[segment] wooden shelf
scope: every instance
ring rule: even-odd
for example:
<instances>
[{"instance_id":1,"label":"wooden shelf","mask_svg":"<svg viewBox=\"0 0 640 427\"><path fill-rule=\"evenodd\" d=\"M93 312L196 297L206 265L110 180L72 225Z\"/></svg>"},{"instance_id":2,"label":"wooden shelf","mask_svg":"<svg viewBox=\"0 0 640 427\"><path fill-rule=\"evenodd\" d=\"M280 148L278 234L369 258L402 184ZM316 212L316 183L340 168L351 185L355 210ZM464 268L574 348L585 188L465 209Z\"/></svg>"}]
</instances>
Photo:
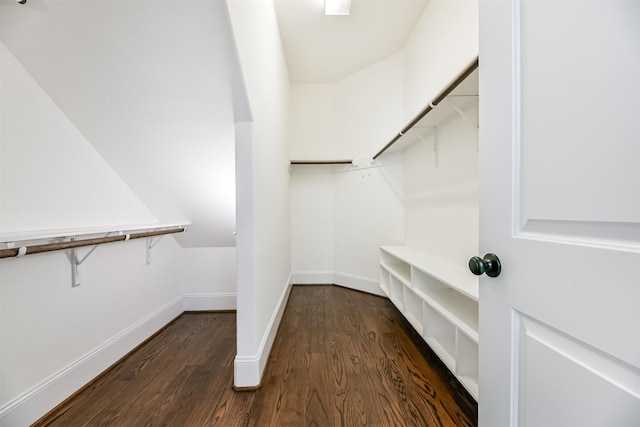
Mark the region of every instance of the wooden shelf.
<instances>
[{"instance_id":1,"label":"wooden shelf","mask_svg":"<svg viewBox=\"0 0 640 427\"><path fill-rule=\"evenodd\" d=\"M479 342L478 325L478 279L465 268L404 246L385 246L380 248L380 287L413 327L453 373L474 398L478 398L478 346Z\"/></svg>"}]
</instances>

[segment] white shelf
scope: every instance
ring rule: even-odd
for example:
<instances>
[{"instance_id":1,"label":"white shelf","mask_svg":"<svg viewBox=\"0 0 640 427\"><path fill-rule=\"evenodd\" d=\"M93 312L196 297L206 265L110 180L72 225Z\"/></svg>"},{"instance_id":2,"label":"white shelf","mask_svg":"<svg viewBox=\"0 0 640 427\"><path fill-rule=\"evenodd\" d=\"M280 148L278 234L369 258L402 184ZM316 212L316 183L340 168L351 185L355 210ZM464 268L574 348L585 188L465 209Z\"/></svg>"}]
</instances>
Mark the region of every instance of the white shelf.
<instances>
[{"instance_id":1,"label":"white shelf","mask_svg":"<svg viewBox=\"0 0 640 427\"><path fill-rule=\"evenodd\" d=\"M478 279L464 266L459 266L405 246L381 246L380 270L381 278L380 285L383 291L403 314L408 321L474 398L478 399Z\"/></svg>"},{"instance_id":2,"label":"white shelf","mask_svg":"<svg viewBox=\"0 0 640 427\"><path fill-rule=\"evenodd\" d=\"M57 239L71 237L88 236L109 233L118 233L125 234L133 232L138 232L189 226L191 222L155 223L151 224L147 223L143 224L121 224L90 227L38 230L31 230L8 232L4 232L0 233L0 243L9 243L32 241Z\"/></svg>"},{"instance_id":3,"label":"white shelf","mask_svg":"<svg viewBox=\"0 0 640 427\"><path fill-rule=\"evenodd\" d=\"M477 301L479 294L478 278L469 272L466 266L460 266L418 251L414 249L404 246L381 246L384 261L385 254L388 258L395 257L403 261L407 264L442 283Z\"/></svg>"},{"instance_id":4,"label":"white shelf","mask_svg":"<svg viewBox=\"0 0 640 427\"><path fill-rule=\"evenodd\" d=\"M403 283L406 287L411 287L411 283L409 279L410 275L405 275L404 272L400 271L389 265L384 263L380 263L381 267L384 269L391 275L396 279Z\"/></svg>"}]
</instances>

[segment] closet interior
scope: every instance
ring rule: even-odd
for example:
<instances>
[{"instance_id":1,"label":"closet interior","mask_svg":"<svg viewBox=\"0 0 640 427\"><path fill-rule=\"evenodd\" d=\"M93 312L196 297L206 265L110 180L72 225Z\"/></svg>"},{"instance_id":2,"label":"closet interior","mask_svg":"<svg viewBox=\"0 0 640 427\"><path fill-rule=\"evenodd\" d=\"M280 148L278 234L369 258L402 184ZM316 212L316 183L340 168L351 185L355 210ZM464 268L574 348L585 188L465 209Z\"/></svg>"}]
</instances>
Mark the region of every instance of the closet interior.
<instances>
[{"instance_id":1,"label":"closet interior","mask_svg":"<svg viewBox=\"0 0 640 427\"><path fill-rule=\"evenodd\" d=\"M346 183L362 190L351 195L369 208L359 211L359 218L366 218L369 213L379 220L381 211L388 209L395 212L397 203L402 211L400 233L390 241L386 241L379 230L372 230L379 242L361 253L349 255L355 257L369 257L371 252L379 273L379 288L392 302L473 397L478 399L478 313L479 309L478 278L470 272L467 265L469 258L478 253L478 130L478 61L477 57L450 80L449 84L385 145L367 161L346 159L334 160L293 160L291 165L324 165L325 169L313 169L319 172L293 172L301 183L314 182L307 189L317 188L321 180L333 180L334 192L340 192ZM375 198L369 191L373 185L386 186L393 189L386 205L368 203ZM344 271L345 261L337 254L333 271ZM398 226L390 220L385 223L376 223L376 228L393 228ZM337 233L336 242L363 236L355 233L347 238ZM333 212L337 218L346 207L340 205ZM354 178L346 178L350 172ZM375 240L369 235L365 239ZM334 242L334 248L341 245Z\"/></svg>"}]
</instances>

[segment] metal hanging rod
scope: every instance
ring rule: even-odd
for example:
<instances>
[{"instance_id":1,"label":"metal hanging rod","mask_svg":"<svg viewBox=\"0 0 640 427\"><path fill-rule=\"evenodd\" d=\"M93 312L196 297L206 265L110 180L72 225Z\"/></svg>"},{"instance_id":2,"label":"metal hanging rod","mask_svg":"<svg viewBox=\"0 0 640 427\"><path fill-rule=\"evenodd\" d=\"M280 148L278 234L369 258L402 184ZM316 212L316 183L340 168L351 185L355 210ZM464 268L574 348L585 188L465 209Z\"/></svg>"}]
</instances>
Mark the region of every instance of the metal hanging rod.
<instances>
[{"instance_id":1,"label":"metal hanging rod","mask_svg":"<svg viewBox=\"0 0 640 427\"><path fill-rule=\"evenodd\" d=\"M293 160L289 162L292 165L331 165L348 164L352 164L354 160L335 160L317 161L297 160Z\"/></svg>"},{"instance_id":2,"label":"metal hanging rod","mask_svg":"<svg viewBox=\"0 0 640 427\"><path fill-rule=\"evenodd\" d=\"M18 247L5 249L0 249L0 259L34 254L54 251L71 249L81 247L97 245L107 243L137 239L183 232L187 230L184 226L176 228L124 234L121 235L70 241Z\"/></svg>"},{"instance_id":3,"label":"metal hanging rod","mask_svg":"<svg viewBox=\"0 0 640 427\"><path fill-rule=\"evenodd\" d=\"M390 141L372 158L375 160L381 155L431 111L471 74L479 67L479 58L477 57L443 90L424 108Z\"/></svg>"}]
</instances>

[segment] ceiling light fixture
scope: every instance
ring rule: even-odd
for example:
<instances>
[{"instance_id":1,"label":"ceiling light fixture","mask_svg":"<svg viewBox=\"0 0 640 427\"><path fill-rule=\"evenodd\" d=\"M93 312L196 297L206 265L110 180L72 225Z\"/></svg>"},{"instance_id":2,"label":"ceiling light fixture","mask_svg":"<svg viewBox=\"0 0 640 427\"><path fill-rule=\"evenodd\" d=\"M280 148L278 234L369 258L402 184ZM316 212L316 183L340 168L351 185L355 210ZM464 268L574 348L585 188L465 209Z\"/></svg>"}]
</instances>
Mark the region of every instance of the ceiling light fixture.
<instances>
[{"instance_id":1,"label":"ceiling light fixture","mask_svg":"<svg viewBox=\"0 0 640 427\"><path fill-rule=\"evenodd\" d=\"M325 0L325 15L349 15L350 13L351 0Z\"/></svg>"}]
</instances>

